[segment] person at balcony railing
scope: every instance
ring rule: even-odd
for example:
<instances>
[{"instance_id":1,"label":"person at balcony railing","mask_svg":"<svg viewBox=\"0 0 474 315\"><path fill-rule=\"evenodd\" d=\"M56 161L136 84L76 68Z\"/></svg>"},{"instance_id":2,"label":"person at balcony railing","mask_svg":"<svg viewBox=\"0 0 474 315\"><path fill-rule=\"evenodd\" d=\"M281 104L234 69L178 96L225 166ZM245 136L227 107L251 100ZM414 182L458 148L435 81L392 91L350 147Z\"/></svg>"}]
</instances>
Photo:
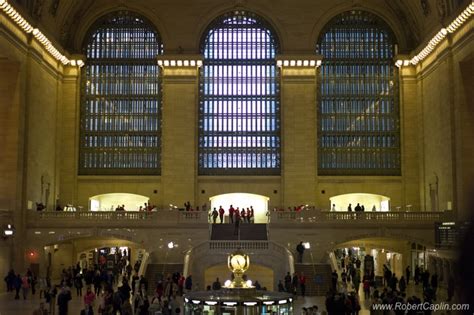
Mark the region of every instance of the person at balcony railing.
<instances>
[{"instance_id":1,"label":"person at balcony railing","mask_svg":"<svg viewBox=\"0 0 474 315\"><path fill-rule=\"evenodd\" d=\"M331 210L333 212L338 211L336 209L336 205L334 204L333 203Z\"/></svg>"},{"instance_id":2,"label":"person at balcony railing","mask_svg":"<svg viewBox=\"0 0 474 315\"><path fill-rule=\"evenodd\" d=\"M40 203L36 203L36 210L38 211L42 211L46 209L45 205L41 202Z\"/></svg>"},{"instance_id":3,"label":"person at balcony railing","mask_svg":"<svg viewBox=\"0 0 474 315\"><path fill-rule=\"evenodd\" d=\"M216 224L217 216L218 218L219 214L216 208L214 207L213 211L212 212L212 216L213 224Z\"/></svg>"},{"instance_id":4,"label":"person at balcony railing","mask_svg":"<svg viewBox=\"0 0 474 315\"><path fill-rule=\"evenodd\" d=\"M351 203L349 203L347 210L348 212L352 212L352 210Z\"/></svg>"},{"instance_id":5,"label":"person at balcony railing","mask_svg":"<svg viewBox=\"0 0 474 315\"><path fill-rule=\"evenodd\" d=\"M240 211L240 216L243 223L245 223L247 219L246 218L246 213L245 208L241 208L243 209Z\"/></svg>"},{"instance_id":6,"label":"person at balcony railing","mask_svg":"<svg viewBox=\"0 0 474 315\"><path fill-rule=\"evenodd\" d=\"M191 207L191 205L189 201L188 201L184 203L185 210L188 211L189 211L189 210Z\"/></svg>"},{"instance_id":7,"label":"person at balcony railing","mask_svg":"<svg viewBox=\"0 0 474 315\"><path fill-rule=\"evenodd\" d=\"M251 223L251 217L252 219L251 214L250 208L247 207L246 212L246 217L247 223Z\"/></svg>"},{"instance_id":8,"label":"person at balcony railing","mask_svg":"<svg viewBox=\"0 0 474 315\"><path fill-rule=\"evenodd\" d=\"M376 207L377 206L373 205L372 210L372 212L376 212Z\"/></svg>"},{"instance_id":9,"label":"person at balcony railing","mask_svg":"<svg viewBox=\"0 0 474 315\"><path fill-rule=\"evenodd\" d=\"M224 220L224 214L225 212L223 208L221 206L219 209L219 215L220 223L222 224Z\"/></svg>"},{"instance_id":10,"label":"person at balcony railing","mask_svg":"<svg viewBox=\"0 0 474 315\"><path fill-rule=\"evenodd\" d=\"M235 208L234 210L233 205L230 205L229 210L228 208L229 218L229 223L233 224L234 222L234 216Z\"/></svg>"},{"instance_id":11,"label":"person at balcony railing","mask_svg":"<svg viewBox=\"0 0 474 315\"><path fill-rule=\"evenodd\" d=\"M239 209L238 206L234 214L234 235L238 235L239 231L241 218L240 215Z\"/></svg>"}]
</instances>

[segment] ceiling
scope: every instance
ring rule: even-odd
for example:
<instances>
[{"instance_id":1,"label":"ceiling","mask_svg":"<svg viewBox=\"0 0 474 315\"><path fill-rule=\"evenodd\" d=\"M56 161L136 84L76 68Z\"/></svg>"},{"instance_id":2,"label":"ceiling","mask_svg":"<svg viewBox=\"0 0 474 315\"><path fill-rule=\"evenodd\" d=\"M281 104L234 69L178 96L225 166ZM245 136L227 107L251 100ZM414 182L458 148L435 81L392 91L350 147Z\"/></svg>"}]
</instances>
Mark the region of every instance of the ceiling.
<instances>
[{"instance_id":1,"label":"ceiling","mask_svg":"<svg viewBox=\"0 0 474 315\"><path fill-rule=\"evenodd\" d=\"M429 38L471 2L467 0L301 0L295 0L291 2L284 0L201 0L197 1L187 0L11 0L38 27L72 53L80 53L83 40L88 27L101 15L119 9L139 11L151 19L163 36L166 50L183 50L187 53L198 53L200 31L215 17L226 11L238 8L254 11L271 20L282 36L287 38L287 46L283 48L283 52L300 52L313 49L314 35L330 17L345 10L360 9L370 10L387 20L397 36L401 52L408 53Z\"/></svg>"}]
</instances>

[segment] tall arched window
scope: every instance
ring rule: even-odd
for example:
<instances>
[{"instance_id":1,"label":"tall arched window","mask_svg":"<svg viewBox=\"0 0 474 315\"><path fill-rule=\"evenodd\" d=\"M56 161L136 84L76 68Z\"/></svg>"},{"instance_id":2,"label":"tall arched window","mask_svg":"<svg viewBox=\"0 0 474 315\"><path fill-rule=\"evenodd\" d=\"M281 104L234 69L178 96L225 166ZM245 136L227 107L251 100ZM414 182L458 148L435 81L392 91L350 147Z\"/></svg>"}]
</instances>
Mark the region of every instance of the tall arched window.
<instances>
[{"instance_id":1,"label":"tall arched window","mask_svg":"<svg viewBox=\"0 0 474 315\"><path fill-rule=\"evenodd\" d=\"M320 88L318 110L318 175L400 175L400 141L397 69L394 65L395 39L389 27L380 19L371 13L360 11L351 11L339 15L330 21L321 34L318 43L318 53L324 56L320 72Z\"/></svg>"},{"instance_id":2,"label":"tall arched window","mask_svg":"<svg viewBox=\"0 0 474 315\"><path fill-rule=\"evenodd\" d=\"M106 16L99 20L91 30L84 47L86 58L82 81L83 85L81 111L80 160L79 174L125 174L134 175L143 174L156 175L160 174L161 95L160 76L160 69L157 65L156 56L162 53L163 49L160 36L152 24L142 17L128 11L119 11Z\"/></svg>"},{"instance_id":3,"label":"tall arched window","mask_svg":"<svg viewBox=\"0 0 474 315\"><path fill-rule=\"evenodd\" d=\"M237 174L276 175L280 174L280 103L278 73L275 57L279 48L277 38L269 25L261 18L252 13L241 11L233 11L214 20L205 33L202 41L201 50L204 55L204 61L201 71L199 117L199 175Z\"/></svg>"}]
</instances>

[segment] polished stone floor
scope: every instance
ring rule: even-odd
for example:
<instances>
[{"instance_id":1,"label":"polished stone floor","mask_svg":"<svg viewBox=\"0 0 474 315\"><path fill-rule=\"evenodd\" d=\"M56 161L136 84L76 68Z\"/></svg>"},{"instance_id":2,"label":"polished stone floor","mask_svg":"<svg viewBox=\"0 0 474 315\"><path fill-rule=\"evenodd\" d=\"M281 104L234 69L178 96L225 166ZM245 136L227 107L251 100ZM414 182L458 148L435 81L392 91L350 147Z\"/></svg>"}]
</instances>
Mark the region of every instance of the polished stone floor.
<instances>
[{"instance_id":1,"label":"polished stone floor","mask_svg":"<svg viewBox=\"0 0 474 315\"><path fill-rule=\"evenodd\" d=\"M8 293L0 294L0 315L31 315L36 308L38 308L41 301L37 293L33 298L30 294L26 300L14 300L14 294ZM298 297L295 302L294 307L294 314L297 315L301 314L302 307L307 307L317 305L320 311L325 311L325 297L321 296L316 297ZM81 298L77 297L73 294L73 297L69 304L69 315L79 315L80 311L83 307L83 303ZM370 314L369 308L370 306L370 301L365 301L361 289L361 310L360 315L366 315ZM415 286L411 282L407 289L407 295L413 295L422 296L421 291L421 286ZM446 301L446 289L440 289L438 293L438 301ZM437 312L437 314L443 314L443 312ZM94 314L98 314L96 310ZM73 289L72 294L75 293Z\"/></svg>"}]
</instances>

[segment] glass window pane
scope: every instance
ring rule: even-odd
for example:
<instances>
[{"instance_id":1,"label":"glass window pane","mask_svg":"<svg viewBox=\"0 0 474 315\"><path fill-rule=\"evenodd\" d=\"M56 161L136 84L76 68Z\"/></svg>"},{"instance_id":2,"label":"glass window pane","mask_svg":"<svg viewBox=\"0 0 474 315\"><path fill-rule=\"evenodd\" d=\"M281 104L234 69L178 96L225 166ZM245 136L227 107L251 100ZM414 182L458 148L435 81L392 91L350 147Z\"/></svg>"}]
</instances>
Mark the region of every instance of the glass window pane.
<instances>
[{"instance_id":1,"label":"glass window pane","mask_svg":"<svg viewBox=\"0 0 474 315\"><path fill-rule=\"evenodd\" d=\"M160 69L157 65L156 55L161 54L163 50L160 36L153 26L143 18L127 11L119 11L106 16L98 21L93 28L85 47L86 62L83 72L82 82L83 86L81 106L81 115L80 174L160 174L161 113Z\"/></svg>"},{"instance_id":2,"label":"glass window pane","mask_svg":"<svg viewBox=\"0 0 474 315\"><path fill-rule=\"evenodd\" d=\"M322 34L318 43L317 52L323 56L323 62L320 70L318 116L318 175L400 175L400 138L397 69L394 65L394 37L388 26L380 19L371 13L360 11L351 11L339 15L329 22Z\"/></svg>"},{"instance_id":3,"label":"glass window pane","mask_svg":"<svg viewBox=\"0 0 474 315\"><path fill-rule=\"evenodd\" d=\"M201 72L201 84L199 118L199 173L203 175L234 174L248 174L277 175L280 171L280 157L279 92L278 71L275 58L278 48L278 43L269 26L260 18L249 12L236 11L222 16L214 21L208 29L202 45L202 50L205 59ZM272 138L278 141L264 141Z\"/></svg>"}]
</instances>

